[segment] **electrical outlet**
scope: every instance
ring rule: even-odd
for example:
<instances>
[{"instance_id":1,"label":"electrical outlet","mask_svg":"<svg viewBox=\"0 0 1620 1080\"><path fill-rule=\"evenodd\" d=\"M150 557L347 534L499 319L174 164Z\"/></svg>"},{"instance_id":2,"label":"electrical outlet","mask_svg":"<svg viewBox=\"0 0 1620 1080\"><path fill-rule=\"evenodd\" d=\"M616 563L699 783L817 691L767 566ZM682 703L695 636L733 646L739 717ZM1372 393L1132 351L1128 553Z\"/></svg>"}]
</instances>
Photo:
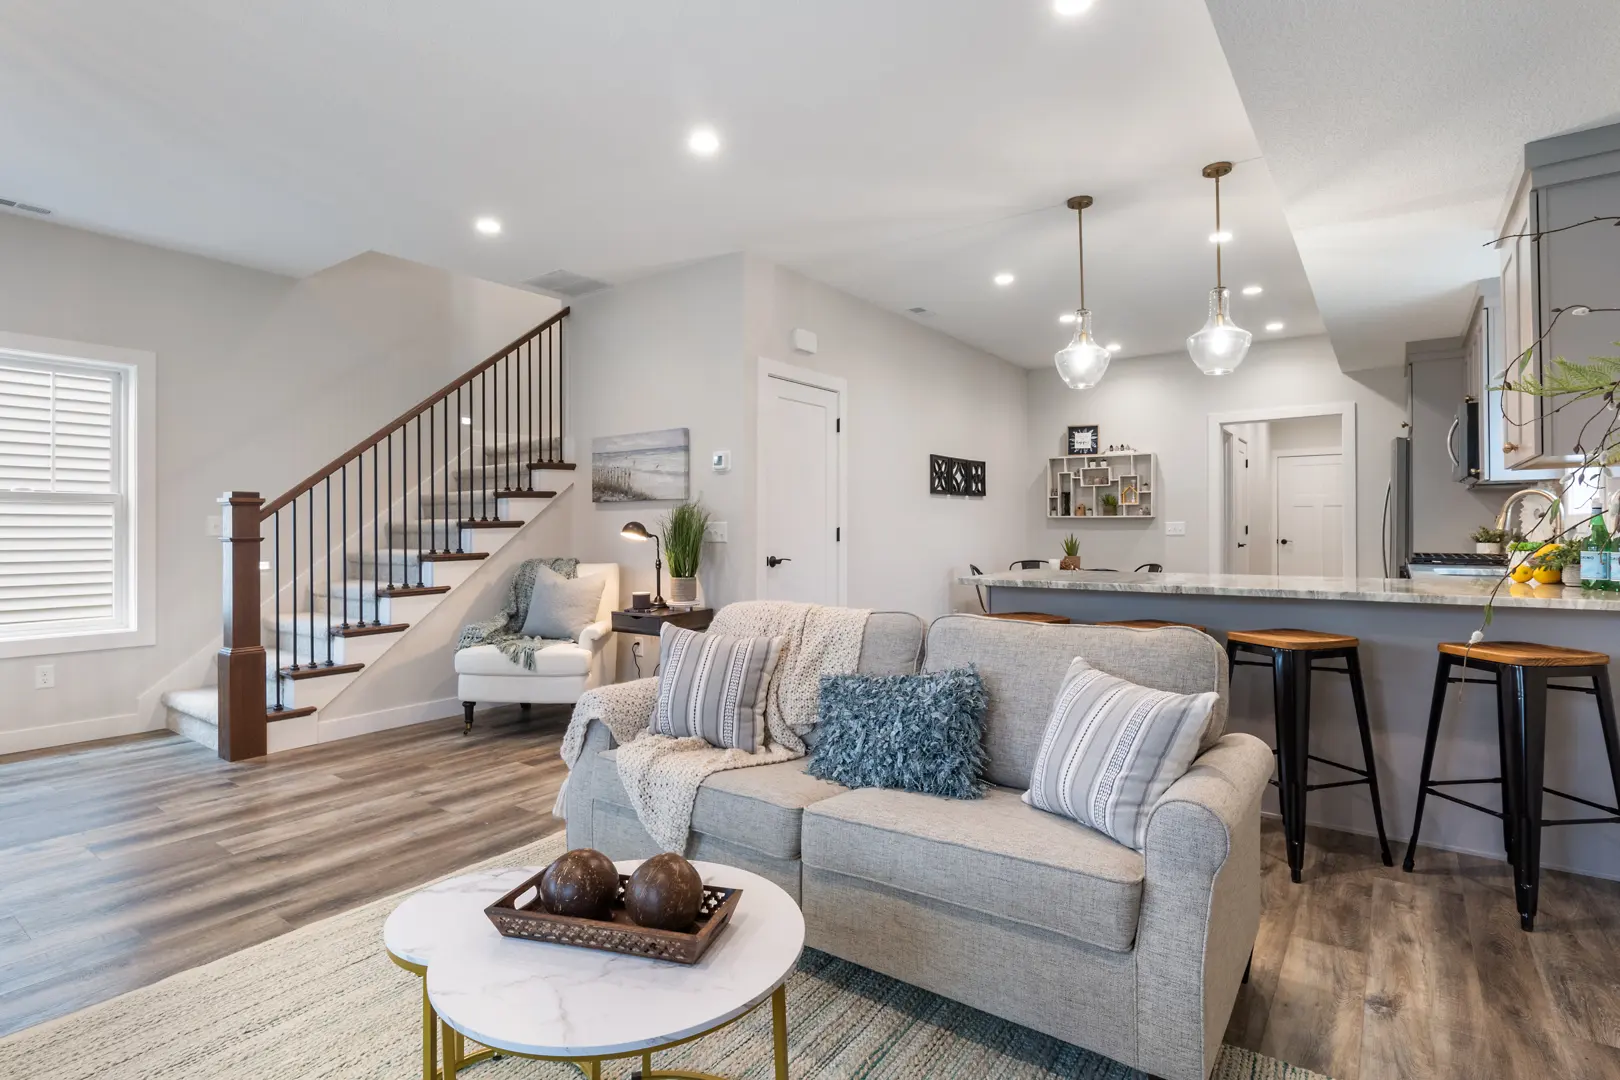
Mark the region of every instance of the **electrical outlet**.
<instances>
[{"instance_id":1,"label":"electrical outlet","mask_svg":"<svg viewBox=\"0 0 1620 1080\"><path fill-rule=\"evenodd\" d=\"M728 543L728 523L723 521L711 521L706 525L705 542L714 543Z\"/></svg>"},{"instance_id":2,"label":"electrical outlet","mask_svg":"<svg viewBox=\"0 0 1620 1080\"><path fill-rule=\"evenodd\" d=\"M43 689L54 688L56 684L55 668L53 664L37 664L35 668L35 674L34 683L35 689Z\"/></svg>"},{"instance_id":3,"label":"electrical outlet","mask_svg":"<svg viewBox=\"0 0 1620 1080\"><path fill-rule=\"evenodd\" d=\"M1186 536L1186 523L1179 521L1170 521L1166 523L1166 536Z\"/></svg>"}]
</instances>

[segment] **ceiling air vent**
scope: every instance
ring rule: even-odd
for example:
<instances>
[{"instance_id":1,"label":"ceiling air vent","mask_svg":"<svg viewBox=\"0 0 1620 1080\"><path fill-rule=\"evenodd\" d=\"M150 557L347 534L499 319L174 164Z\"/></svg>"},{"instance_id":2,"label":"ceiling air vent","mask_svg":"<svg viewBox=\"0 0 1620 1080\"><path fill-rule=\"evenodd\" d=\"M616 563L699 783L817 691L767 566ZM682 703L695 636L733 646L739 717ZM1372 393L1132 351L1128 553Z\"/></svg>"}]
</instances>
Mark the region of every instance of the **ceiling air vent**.
<instances>
[{"instance_id":1,"label":"ceiling air vent","mask_svg":"<svg viewBox=\"0 0 1620 1080\"><path fill-rule=\"evenodd\" d=\"M53 212L49 209L6 198L0 198L0 207L6 208L42 216L48 216Z\"/></svg>"},{"instance_id":2,"label":"ceiling air vent","mask_svg":"<svg viewBox=\"0 0 1620 1080\"><path fill-rule=\"evenodd\" d=\"M523 284L529 288L570 298L575 298L610 287L608 283L566 270L558 269L527 280Z\"/></svg>"},{"instance_id":3,"label":"ceiling air vent","mask_svg":"<svg viewBox=\"0 0 1620 1080\"><path fill-rule=\"evenodd\" d=\"M907 309L908 313L912 314L919 317L931 317L934 313L925 307L915 306Z\"/></svg>"}]
</instances>

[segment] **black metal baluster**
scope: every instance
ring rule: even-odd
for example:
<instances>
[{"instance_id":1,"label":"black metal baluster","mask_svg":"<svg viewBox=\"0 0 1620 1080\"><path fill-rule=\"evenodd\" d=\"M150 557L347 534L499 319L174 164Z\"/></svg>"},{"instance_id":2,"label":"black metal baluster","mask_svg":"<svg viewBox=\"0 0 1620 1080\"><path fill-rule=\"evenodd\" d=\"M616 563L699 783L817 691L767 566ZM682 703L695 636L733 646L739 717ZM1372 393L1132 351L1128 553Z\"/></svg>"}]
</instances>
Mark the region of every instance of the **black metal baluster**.
<instances>
[{"instance_id":1,"label":"black metal baluster","mask_svg":"<svg viewBox=\"0 0 1620 1080\"><path fill-rule=\"evenodd\" d=\"M349 602L347 548L347 461L341 467L340 508L340 547L342 567L342 576L341 581L343 608L341 627L345 629L349 628ZM329 609L331 596L329 587L328 598ZM330 567L327 577L330 583Z\"/></svg>"},{"instance_id":2,"label":"black metal baluster","mask_svg":"<svg viewBox=\"0 0 1620 1080\"><path fill-rule=\"evenodd\" d=\"M502 465L504 481L502 490L512 490L512 453L511 440L513 428L512 415L512 407L513 395L511 353L500 362L505 365L506 377L506 399L504 407L499 410L503 420L503 440L498 455L498 460ZM497 497L495 512L495 520L500 520L500 503Z\"/></svg>"},{"instance_id":3,"label":"black metal baluster","mask_svg":"<svg viewBox=\"0 0 1620 1080\"><path fill-rule=\"evenodd\" d=\"M333 666L332 617L330 602L332 598L331 577L332 577L330 531L331 505L330 474L323 481L325 500L324 530L325 538L323 554L326 571L325 608L327 628L326 651L327 651L326 666Z\"/></svg>"},{"instance_id":4,"label":"black metal baluster","mask_svg":"<svg viewBox=\"0 0 1620 1080\"><path fill-rule=\"evenodd\" d=\"M429 487L429 495L428 504L430 508L437 506L438 494L437 470L434 461L438 443L435 433L435 404L428 407L428 471L427 480ZM428 526L429 551L438 552L436 530L436 517Z\"/></svg>"},{"instance_id":5,"label":"black metal baluster","mask_svg":"<svg viewBox=\"0 0 1620 1080\"><path fill-rule=\"evenodd\" d=\"M308 666L312 668L317 666L315 654L316 646L314 641L316 584L314 564L315 560L314 526L315 508L313 485L308 492L310 505L308 511L307 533L309 562L309 619L311 626L311 646ZM298 628L294 626L295 642Z\"/></svg>"},{"instance_id":6,"label":"black metal baluster","mask_svg":"<svg viewBox=\"0 0 1620 1080\"><path fill-rule=\"evenodd\" d=\"M466 472L466 456L462 447L462 430L466 429L469 447L472 436L472 425L467 422L471 419L464 401L463 389L459 384L455 390L456 412L458 419L455 454L457 483L454 511L449 516L455 520L458 526L457 532L459 537L459 524L462 519L463 492L468 489L468 478Z\"/></svg>"},{"instance_id":7,"label":"black metal baluster","mask_svg":"<svg viewBox=\"0 0 1620 1080\"><path fill-rule=\"evenodd\" d=\"M373 548L373 625L381 625L380 614L380 561L382 550L380 531L381 513L379 500L380 486L380 469L379 456L381 449L380 441L372 447L373 484L372 488L373 510L372 526Z\"/></svg>"},{"instance_id":8,"label":"black metal baluster","mask_svg":"<svg viewBox=\"0 0 1620 1080\"><path fill-rule=\"evenodd\" d=\"M557 335L557 347L554 351L557 370L554 394L557 401L557 418L558 422L556 461L563 461L563 398L564 388L563 383L565 342L563 340L563 329L565 320L559 320L555 327Z\"/></svg>"},{"instance_id":9,"label":"black metal baluster","mask_svg":"<svg viewBox=\"0 0 1620 1080\"><path fill-rule=\"evenodd\" d=\"M449 421L450 405L448 395L442 400L443 420L442 445L445 497L445 504L438 512L436 519L443 517L445 530L443 550L447 553L451 552L450 524L448 511L450 463L450 425ZM456 553L460 553L459 536L459 528L456 532L457 540ZM460 441L458 417L456 440L458 447Z\"/></svg>"},{"instance_id":10,"label":"black metal baluster","mask_svg":"<svg viewBox=\"0 0 1620 1080\"><path fill-rule=\"evenodd\" d=\"M298 546L297 523L297 495L291 501L291 524L292 570L290 578L291 616L291 624L294 628L291 670L299 670L296 628L298 617L297 605L298 601L296 576L298 571L297 554ZM283 627L278 623L276 630L278 655L280 650Z\"/></svg>"},{"instance_id":11,"label":"black metal baluster","mask_svg":"<svg viewBox=\"0 0 1620 1080\"><path fill-rule=\"evenodd\" d=\"M519 346L517 370L517 420L516 424L519 434L518 458L519 476L524 481L519 490L532 491L532 475L527 468L529 449L528 429L524 417L524 409L527 402L524 392L524 377L526 373L530 341L526 341Z\"/></svg>"},{"instance_id":12,"label":"black metal baluster","mask_svg":"<svg viewBox=\"0 0 1620 1080\"><path fill-rule=\"evenodd\" d=\"M282 688L278 670L280 663L279 636L281 625L281 605L279 584L280 578L280 543L279 510L272 515L273 546L272 577L272 586L274 590L274 623L277 635L277 648L272 663L271 674L275 677L276 693L275 711L283 710Z\"/></svg>"},{"instance_id":13,"label":"black metal baluster","mask_svg":"<svg viewBox=\"0 0 1620 1080\"><path fill-rule=\"evenodd\" d=\"M539 442L534 459L536 464L544 462L549 454L547 439L547 425L549 418L549 411L546 394L548 368L547 357L547 347L549 340L549 330L541 338L541 353L539 363L539 392L537 403L540 409L539 430Z\"/></svg>"},{"instance_id":14,"label":"black metal baluster","mask_svg":"<svg viewBox=\"0 0 1620 1080\"><path fill-rule=\"evenodd\" d=\"M387 506L387 526L389 569L389 578L388 587L391 591L395 586L395 574L394 553L395 549L394 516L394 474L393 433L391 430L387 437L387 458L388 464L386 492L388 501Z\"/></svg>"},{"instance_id":15,"label":"black metal baluster","mask_svg":"<svg viewBox=\"0 0 1620 1080\"><path fill-rule=\"evenodd\" d=\"M423 588L424 580L421 556L423 552L422 543L422 492L426 481L422 473L422 459L421 412L416 415L416 451L417 483L416 487L418 515L417 520L417 540L416 549L418 553L416 579L416 587Z\"/></svg>"},{"instance_id":16,"label":"black metal baluster","mask_svg":"<svg viewBox=\"0 0 1620 1080\"><path fill-rule=\"evenodd\" d=\"M479 497L479 520L487 520L487 495L492 480L489 468L488 455L488 411L486 399L488 387L486 373L480 373L476 378L476 408L479 413L479 425L480 435L477 456L479 462L481 482L478 489Z\"/></svg>"}]
</instances>

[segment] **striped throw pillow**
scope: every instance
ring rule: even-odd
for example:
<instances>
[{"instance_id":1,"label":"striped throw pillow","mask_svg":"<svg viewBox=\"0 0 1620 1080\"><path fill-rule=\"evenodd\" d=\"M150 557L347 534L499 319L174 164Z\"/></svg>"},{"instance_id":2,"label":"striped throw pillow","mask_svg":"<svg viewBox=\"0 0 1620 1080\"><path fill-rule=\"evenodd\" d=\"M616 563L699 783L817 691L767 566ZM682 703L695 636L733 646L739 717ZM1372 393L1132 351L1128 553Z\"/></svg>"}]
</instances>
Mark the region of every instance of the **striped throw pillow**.
<instances>
[{"instance_id":1,"label":"striped throw pillow","mask_svg":"<svg viewBox=\"0 0 1620 1080\"><path fill-rule=\"evenodd\" d=\"M767 693L784 645L781 637L730 637L678 628L665 623L660 632L660 674L651 731L676 738L700 737L716 747L758 752L765 747Z\"/></svg>"},{"instance_id":2,"label":"striped throw pillow","mask_svg":"<svg viewBox=\"0 0 1620 1080\"><path fill-rule=\"evenodd\" d=\"M1076 658L1068 669L1044 734L1028 790L1022 798L1028 805L1076 820L1138 851L1143 850L1150 812L1169 787L1189 770L1219 695L1214 692L1187 695L1146 688L1091 667L1084 659Z\"/></svg>"}]
</instances>

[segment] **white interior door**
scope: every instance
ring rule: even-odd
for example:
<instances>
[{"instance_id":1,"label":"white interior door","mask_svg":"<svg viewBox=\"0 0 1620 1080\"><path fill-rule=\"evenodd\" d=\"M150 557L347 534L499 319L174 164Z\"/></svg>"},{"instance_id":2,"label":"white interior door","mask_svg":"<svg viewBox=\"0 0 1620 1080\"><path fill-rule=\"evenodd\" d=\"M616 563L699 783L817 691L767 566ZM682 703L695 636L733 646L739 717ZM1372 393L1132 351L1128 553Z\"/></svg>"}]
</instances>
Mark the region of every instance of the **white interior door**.
<instances>
[{"instance_id":1,"label":"white interior door","mask_svg":"<svg viewBox=\"0 0 1620 1080\"><path fill-rule=\"evenodd\" d=\"M1251 501L1249 492L1250 474L1249 447L1247 438L1232 432L1227 436L1228 466L1228 523L1227 572L1242 574L1251 573L1250 522Z\"/></svg>"},{"instance_id":2,"label":"white interior door","mask_svg":"<svg viewBox=\"0 0 1620 1080\"><path fill-rule=\"evenodd\" d=\"M757 555L765 564L761 598L837 605L841 603L838 560L840 468L839 439L840 396L837 392L771 375L764 380L759 420L761 484L761 549Z\"/></svg>"},{"instance_id":3,"label":"white interior door","mask_svg":"<svg viewBox=\"0 0 1620 1080\"><path fill-rule=\"evenodd\" d=\"M1345 504L1343 459L1341 454L1307 454L1303 455L1279 455L1275 460L1278 574L1339 577L1344 575L1343 538Z\"/></svg>"}]
</instances>

